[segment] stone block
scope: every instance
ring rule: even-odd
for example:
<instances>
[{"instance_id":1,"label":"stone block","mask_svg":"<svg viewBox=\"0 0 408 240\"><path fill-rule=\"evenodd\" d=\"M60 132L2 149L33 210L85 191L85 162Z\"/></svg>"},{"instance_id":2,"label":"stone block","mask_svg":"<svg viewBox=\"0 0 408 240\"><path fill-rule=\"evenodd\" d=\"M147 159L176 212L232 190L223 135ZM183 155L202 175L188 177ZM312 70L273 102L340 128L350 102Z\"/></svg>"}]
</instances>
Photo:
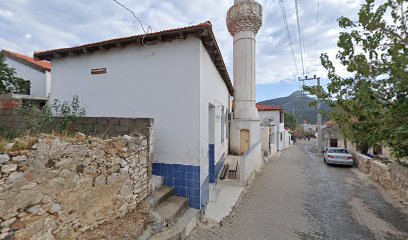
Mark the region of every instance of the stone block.
<instances>
[{"instance_id":1,"label":"stone block","mask_svg":"<svg viewBox=\"0 0 408 240\"><path fill-rule=\"evenodd\" d=\"M0 164L2 164L10 160L10 158L8 154L0 154Z\"/></svg>"},{"instance_id":2,"label":"stone block","mask_svg":"<svg viewBox=\"0 0 408 240\"><path fill-rule=\"evenodd\" d=\"M6 165L2 165L1 168L1 172L4 173L10 173L17 170L17 164L10 164Z\"/></svg>"},{"instance_id":3,"label":"stone block","mask_svg":"<svg viewBox=\"0 0 408 240\"><path fill-rule=\"evenodd\" d=\"M27 160L27 156L25 155L18 155L20 156L16 156L11 159L14 161L19 162L23 162Z\"/></svg>"}]
</instances>

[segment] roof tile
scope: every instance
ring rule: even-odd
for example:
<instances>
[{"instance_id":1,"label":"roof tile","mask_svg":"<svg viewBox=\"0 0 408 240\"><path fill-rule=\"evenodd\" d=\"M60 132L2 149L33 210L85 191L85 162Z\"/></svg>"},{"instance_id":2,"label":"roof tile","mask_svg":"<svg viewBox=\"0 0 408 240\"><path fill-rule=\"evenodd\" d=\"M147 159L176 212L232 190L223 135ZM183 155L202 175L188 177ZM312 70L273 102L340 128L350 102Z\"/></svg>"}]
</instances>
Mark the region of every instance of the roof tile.
<instances>
[{"instance_id":1,"label":"roof tile","mask_svg":"<svg viewBox=\"0 0 408 240\"><path fill-rule=\"evenodd\" d=\"M51 63L47 61L39 60L35 60L31 57L21 54L7 50L2 50L1 52L7 57L17 61L21 63L37 69L43 71L51 71Z\"/></svg>"}]
</instances>

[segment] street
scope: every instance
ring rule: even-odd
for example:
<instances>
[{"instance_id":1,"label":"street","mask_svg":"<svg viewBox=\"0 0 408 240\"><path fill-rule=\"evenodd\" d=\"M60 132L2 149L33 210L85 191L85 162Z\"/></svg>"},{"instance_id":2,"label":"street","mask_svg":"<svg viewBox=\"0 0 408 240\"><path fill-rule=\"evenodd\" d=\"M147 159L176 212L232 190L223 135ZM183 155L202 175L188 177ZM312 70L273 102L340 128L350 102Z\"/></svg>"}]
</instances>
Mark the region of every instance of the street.
<instances>
[{"instance_id":1,"label":"street","mask_svg":"<svg viewBox=\"0 0 408 240\"><path fill-rule=\"evenodd\" d=\"M362 173L356 168L327 166L321 158L310 152L313 142L302 142L301 144L295 145L283 152L278 160L268 162L260 174L256 176L253 183L241 197L239 204L233 211L231 215L224 219L221 224L211 227L202 225L197 227L189 236L190 240L201 239L408 239L408 206L401 203L399 199L390 192L386 192L375 185Z\"/></svg>"}]
</instances>

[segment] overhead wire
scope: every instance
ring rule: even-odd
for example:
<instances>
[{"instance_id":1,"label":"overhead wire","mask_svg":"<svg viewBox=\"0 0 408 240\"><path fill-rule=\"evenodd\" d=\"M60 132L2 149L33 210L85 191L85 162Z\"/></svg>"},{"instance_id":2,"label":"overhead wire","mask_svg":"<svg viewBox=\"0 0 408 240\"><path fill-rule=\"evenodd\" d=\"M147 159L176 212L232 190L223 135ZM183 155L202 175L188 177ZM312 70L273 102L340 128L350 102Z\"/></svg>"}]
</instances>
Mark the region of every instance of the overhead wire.
<instances>
[{"instance_id":1,"label":"overhead wire","mask_svg":"<svg viewBox=\"0 0 408 240\"><path fill-rule=\"evenodd\" d=\"M284 5L283 0L280 0L279 2L283 20L286 28L286 31L290 46L292 55L292 58L295 65L296 70L297 74L299 72L298 68L294 51L293 44L291 37L289 28L287 20L286 11Z\"/></svg>"},{"instance_id":2,"label":"overhead wire","mask_svg":"<svg viewBox=\"0 0 408 240\"><path fill-rule=\"evenodd\" d=\"M145 48L146 46L146 44L144 42L146 35L152 33L153 31L150 25L147 25L147 31L145 28L142 21L141 20L135 13L135 12L120 2L116 0L111 0L113 1L120 6L131 13L137 20L139 23L144 33L142 38L141 43ZM157 48L155 48L152 53L146 55L150 56L154 55L155 52ZM149 45L148 43L147 45Z\"/></svg>"},{"instance_id":3,"label":"overhead wire","mask_svg":"<svg viewBox=\"0 0 408 240\"><path fill-rule=\"evenodd\" d=\"M305 53L305 44L304 37L303 16L302 14L299 14L300 21L301 37L302 41L303 53ZM304 62L305 69L305 73L307 73L307 63L306 58ZM299 8L300 11L302 8L301 2L302 1L298 0Z\"/></svg>"},{"instance_id":4,"label":"overhead wire","mask_svg":"<svg viewBox=\"0 0 408 240\"><path fill-rule=\"evenodd\" d=\"M318 39L319 23L319 16L320 2L321 1L317 0L317 6L316 23L316 33L315 48L316 48L315 51L316 58L318 58Z\"/></svg>"},{"instance_id":5,"label":"overhead wire","mask_svg":"<svg viewBox=\"0 0 408 240\"><path fill-rule=\"evenodd\" d=\"M295 0L296 16L297 21L297 25L299 41L301 57L302 68L303 76L305 76L304 58L303 57L303 48L302 39L301 28L299 16L298 4L298 0Z\"/></svg>"},{"instance_id":6,"label":"overhead wire","mask_svg":"<svg viewBox=\"0 0 408 240\"><path fill-rule=\"evenodd\" d=\"M149 33L149 29L152 33L152 28L149 26L148 26L146 31L141 20L137 16L134 12L134 11L129 8L123 4L116 0L112 0L123 8L130 12L138 21L142 29L145 34Z\"/></svg>"}]
</instances>

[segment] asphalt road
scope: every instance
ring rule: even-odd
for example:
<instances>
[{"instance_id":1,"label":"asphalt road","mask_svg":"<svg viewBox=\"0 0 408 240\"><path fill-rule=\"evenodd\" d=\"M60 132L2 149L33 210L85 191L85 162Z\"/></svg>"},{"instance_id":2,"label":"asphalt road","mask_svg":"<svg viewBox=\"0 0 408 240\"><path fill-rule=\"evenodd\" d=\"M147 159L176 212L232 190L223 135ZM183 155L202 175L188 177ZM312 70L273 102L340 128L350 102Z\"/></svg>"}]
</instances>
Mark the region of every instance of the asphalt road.
<instances>
[{"instance_id":1,"label":"asphalt road","mask_svg":"<svg viewBox=\"0 0 408 240\"><path fill-rule=\"evenodd\" d=\"M328 166L323 163L322 157L317 156L311 152L313 142L303 142L284 151L277 160L268 162L264 168L241 198L238 205L233 211L231 215L224 219L220 225L210 226L201 225L192 232L188 239L328 239L408 239L408 206L403 204L400 199L391 193L383 190L371 181L361 172L356 168Z\"/></svg>"}]
</instances>

